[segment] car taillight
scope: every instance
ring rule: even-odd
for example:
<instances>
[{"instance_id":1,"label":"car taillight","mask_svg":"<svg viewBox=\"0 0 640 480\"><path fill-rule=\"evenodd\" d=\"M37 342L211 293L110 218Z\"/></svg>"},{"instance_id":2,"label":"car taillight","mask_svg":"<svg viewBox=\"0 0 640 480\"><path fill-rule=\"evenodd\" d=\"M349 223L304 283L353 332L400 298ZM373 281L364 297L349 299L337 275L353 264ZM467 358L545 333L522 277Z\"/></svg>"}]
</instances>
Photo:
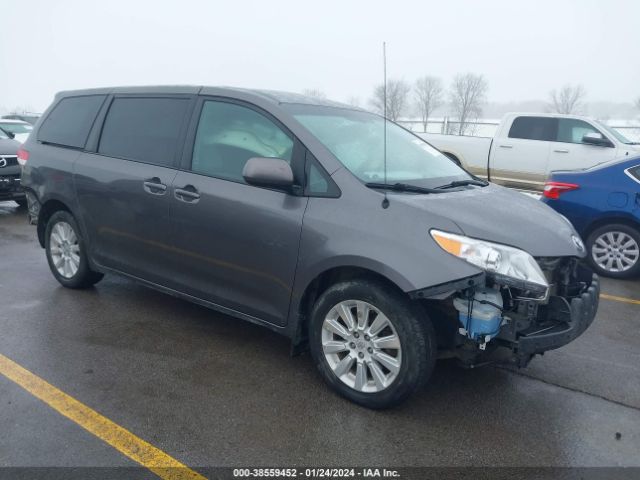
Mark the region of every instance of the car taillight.
<instances>
[{"instance_id":1,"label":"car taillight","mask_svg":"<svg viewBox=\"0 0 640 480\"><path fill-rule=\"evenodd\" d=\"M20 147L17 153L17 159L19 164L24 166L29 158L29 152L22 147Z\"/></svg>"},{"instance_id":2,"label":"car taillight","mask_svg":"<svg viewBox=\"0 0 640 480\"><path fill-rule=\"evenodd\" d=\"M551 199L559 199L560 195L566 192L574 190L580 188L578 184L559 182L551 182L546 182L543 193L543 197Z\"/></svg>"}]
</instances>

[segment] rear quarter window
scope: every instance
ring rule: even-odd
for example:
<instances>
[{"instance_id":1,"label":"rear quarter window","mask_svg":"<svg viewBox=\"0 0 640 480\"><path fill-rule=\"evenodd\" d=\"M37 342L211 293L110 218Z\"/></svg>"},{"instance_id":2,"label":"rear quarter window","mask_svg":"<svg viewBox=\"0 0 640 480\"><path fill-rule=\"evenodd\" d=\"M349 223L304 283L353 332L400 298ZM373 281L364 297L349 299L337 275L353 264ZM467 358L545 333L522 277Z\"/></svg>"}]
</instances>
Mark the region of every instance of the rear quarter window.
<instances>
[{"instance_id":1,"label":"rear quarter window","mask_svg":"<svg viewBox=\"0 0 640 480\"><path fill-rule=\"evenodd\" d=\"M632 167L626 170L629 176L635 180L640 183L640 165L637 166L633 167Z\"/></svg>"},{"instance_id":2,"label":"rear quarter window","mask_svg":"<svg viewBox=\"0 0 640 480\"><path fill-rule=\"evenodd\" d=\"M543 117L523 116L515 118L510 128L508 137L512 138L545 141L556 141L557 119L548 117Z\"/></svg>"},{"instance_id":3,"label":"rear quarter window","mask_svg":"<svg viewBox=\"0 0 640 480\"><path fill-rule=\"evenodd\" d=\"M89 96L66 97L60 100L40 126L37 137L38 141L74 148L84 148L87 138L97 114L105 99L106 95L93 95Z\"/></svg>"},{"instance_id":4,"label":"rear quarter window","mask_svg":"<svg viewBox=\"0 0 640 480\"><path fill-rule=\"evenodd\" d=\"M123 97L114 99L109 109L104 123L99 145L98 153L109 156L139 161L164 166L170 166L174 163L178 141L188 108L189 100L185 98L161 98L157 97L139 98L129 98Z\"/></svg>"}]
</instances>

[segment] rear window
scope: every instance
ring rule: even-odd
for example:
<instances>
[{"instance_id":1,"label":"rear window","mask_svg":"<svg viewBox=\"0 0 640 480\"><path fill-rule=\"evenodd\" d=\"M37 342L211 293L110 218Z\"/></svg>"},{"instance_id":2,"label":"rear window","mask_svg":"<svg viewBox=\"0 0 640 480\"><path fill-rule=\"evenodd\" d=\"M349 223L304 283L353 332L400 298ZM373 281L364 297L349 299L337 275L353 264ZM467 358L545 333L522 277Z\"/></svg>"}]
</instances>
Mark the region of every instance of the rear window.
<instances>
[{"instance_id":1,"label":"rear window","mask_svg":"<svg viewBox=\"0 0 640 480\"><path fill-rule=\"evenodd\" d=\"M509 138L527 139L531 140L550 141L556 141L557 119L546 117L539 117L525 116L523 117L518 117L514 120L509 132Z\"/></svg>"},{"instance_id":2,"label":"rear window","mask_svg":"<svg viewBox=\"0 0 640 480\"><path fill-rule=\"evenodd\" d=\"M75 148L84 148L90 130L97 114L105 98L104 94L87 96L69 97L62 99L53 109L41 125L38 132L38 141Z\"/></svg>"},{"instance_id":3,"label":"rear window","mask_svg":"<svg viewBox=\"0 0 640 480\"><path fill-rule=\"evenodd\" d=\"M115 98L112 103L105 120L99 145L98 152L103 155L134 160L164 166L171 166L174 162L179 137L189 103L189 99L169 98Z\"/></svg>"}]
</instances>

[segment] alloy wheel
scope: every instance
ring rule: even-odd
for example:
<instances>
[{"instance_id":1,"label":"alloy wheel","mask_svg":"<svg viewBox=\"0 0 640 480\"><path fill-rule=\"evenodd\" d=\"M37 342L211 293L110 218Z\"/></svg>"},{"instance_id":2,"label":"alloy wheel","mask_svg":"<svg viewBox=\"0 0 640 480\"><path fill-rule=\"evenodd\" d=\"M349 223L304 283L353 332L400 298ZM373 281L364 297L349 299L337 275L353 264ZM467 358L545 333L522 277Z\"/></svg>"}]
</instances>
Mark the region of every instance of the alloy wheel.
<instances>
[{"instance_id":1,"label":"alloy wheel","mask_svg":"<svg viewBox=\"0 0 640 480\"><path fill-rule=\"evenodd\" d=\"M70 224L61 220L52 227L50 238L50 253L52 261L58 273L65 278L72 278L78 271L80 264L80 249L77 236L74 230Z\"/></svg>"},{"instance_id":2,"label":"alloy wheel","mask_svg":"<svg viewBox=\"0 0 640 480\"><path fill-rule=\"evenodd\" d=\"M608 272L624 272L635 266L640 257L640 249L638 244L635 239L625 232L617 231L612 231L604 233L596 238L593 244L591 253L594 261L599 267Z\"/></svg>"},{"instance_id":3,"label":"alloy wheel","mask_svg":"<svg viewBox=\"0 0 640 480\"><path fill-rule=\"evenodd\" d=\"M402 359L402 351L400 339L391 320L375 306L361 300L345 300L331 308L323 321L321 338L324 356L333 373L344 383L357 391L368 393L380 392L393 383L400 371Z\"/></svg>"}]
</instances>

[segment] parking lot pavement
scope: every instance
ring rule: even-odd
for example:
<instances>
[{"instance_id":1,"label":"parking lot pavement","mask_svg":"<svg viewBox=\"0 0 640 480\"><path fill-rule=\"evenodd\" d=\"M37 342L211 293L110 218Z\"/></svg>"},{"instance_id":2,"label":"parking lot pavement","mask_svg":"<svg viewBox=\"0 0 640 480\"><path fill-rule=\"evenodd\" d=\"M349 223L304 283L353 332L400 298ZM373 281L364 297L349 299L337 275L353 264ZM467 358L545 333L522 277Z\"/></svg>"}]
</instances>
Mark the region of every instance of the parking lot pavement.
<instances>
[{"instance_id":1,"label":"parking lot pavement","mask_svg":"<svg viewBox=\"0 0 640 480\"><path fill-rule=\"evenodd\" d=\"M26 224L25 213L9 203L0 204L0 353L17 363L188 466L392 465L397 466L640 466L640 305L602 299L599 314L591 328L574 343L535 359L527 369L517 371L501 368L460 369L448 362L440 362L427 388L397 409L379 412L366 410L336 396L324 386L308 355L290 358L288 340L266 330L109 275L95 289L72 291L60 287L48 270L44 254L35 237L35 227ZM10 434L0 436L0 466L131 465L132 461L61 415L0 374L0 429ZM640 282L603 281L603 293L640 300Z\"/></svg>"}]
</instances>

